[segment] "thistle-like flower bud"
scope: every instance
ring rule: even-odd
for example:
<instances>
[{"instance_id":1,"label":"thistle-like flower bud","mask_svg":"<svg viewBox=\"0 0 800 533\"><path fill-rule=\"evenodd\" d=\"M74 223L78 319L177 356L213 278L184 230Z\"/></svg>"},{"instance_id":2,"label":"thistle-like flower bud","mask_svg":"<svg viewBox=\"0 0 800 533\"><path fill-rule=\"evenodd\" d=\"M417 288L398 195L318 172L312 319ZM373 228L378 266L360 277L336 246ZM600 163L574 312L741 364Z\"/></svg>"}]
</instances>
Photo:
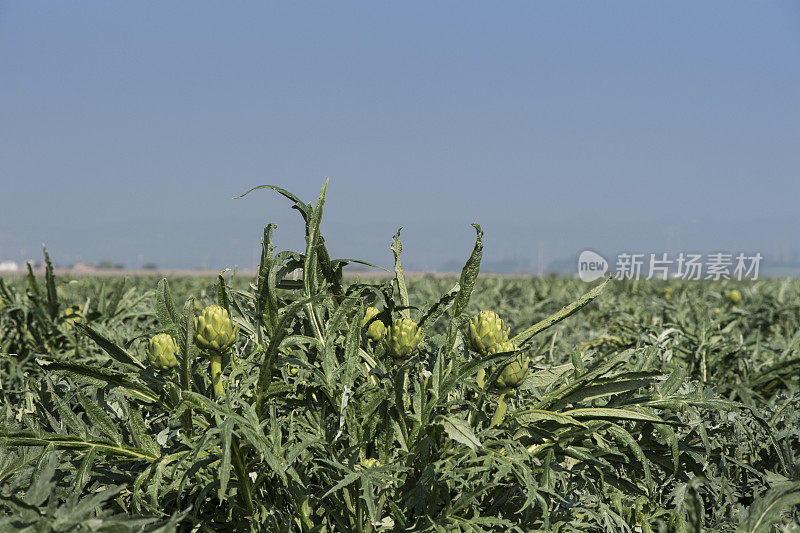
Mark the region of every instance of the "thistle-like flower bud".
<instances>
[{"instance_id":1,"label":"thistle-like flower bud","mask_svg":"<svg viewBox=\"0 0 800 533\"><path fill-rule=\"evenodd\" d=\"M735 305L740 304L743 298L742 295L739 290L734 289L728 292L728 300L729 300L731 304Z\"/></svg>"},{"instance_id":2,"label":"thistle-like flower bud","mask_svg":"<svg viewBox=\"0 0 800 533\"><path fill-rule=\"evenodd\" d=\"M371 340L376 342L381 340L386 333L386 325L379 319L375 319L366 329L365 335ZM362 324L363 329L371 319L380 313L380 312L376 307L367 307Z\"/></svg>"},{"instance_id":3,"label":"thistle-like flower bud","mask_svg":"<svg viewBox=\"0 0 800 533\"><path fill-rule=\"evenodd\" d=\"M367 458L361 462L361 466L365 469L368 469L381 466L381 461L375 458Z\"/></svg>"},{"instance_id":4,"label":"thistle-like flower bud","mask_svg":"<svg viewBox=\"0 0 800 533\"><path fill-rule=\"evenodd\" d=\"M177 366L178 362L176 356L179 351L178 347L172 336L166 333L162 333L156 335L150 339L146 351L148 360L153 367L158 370L164 372L168 371Z\"/></svg>"},{"instance_id":5,"label":"thistle-like flower bud","mask_svg":"<svg viewBox=\"0 0 800 533\"><path fill-rule=\"evenodd\" d=\"M467 338L470 348L481 355L487 355L492 347L508 340L510 328L504 328L504 323L496 313L488 310L484 310L473 316L469 321L467 333Z\"/></svg>"},{"instance_id":6,"label":"thistle-like flower bud","mask_svg":"<svg viewBox=\"0 0 800 533\"><path fill-rule=\"evenodd\" d=\"M529 361L527 357L522 354L518 354L516 359L505 366L496 380L496 386L501 389L514 389L520 386L526 379L529 367ZM497 344L490 349L488 353L493 354L517 351L518 347L510 341Z\"/></svg>"},{"instance_id":7,"label":"thistle-like flower bud","mask_svg":"<svg viewBox=\"0 0 800 533\"><path fill-rule=\"evenodd\" d=\"M81 307L77 306L72 306L65 309L59 313L59 318L64 322L64 327L68 330L73 330L75 322L82 322L84 318Z\"/></svg>"},{"instance_id":8,"label":"thistle-like flower bud","mask_svg":"<svg viewBox=\"0 0 800 533\"><path fill-rule=\"evenodd\" d=\"M395 320L389 327L384 341L387 353L393 358L399 360L407 359L417 348L421 339L421 332L415 322L409 318L403 318Z\"/></svg>"},{"instance_id":9,"label":"thistle-like flower bud","mask_svg":"<svg viewBox=\"0 0 800 533\"><path fill-rule=\"evenodd\" d=\"M234 325L232 318L228 310L218 305L213 305L205 308L202 312L200 316L195 318L195 342L198 347L205 350L220 352L224 351L231 347L235 343L238 327Z\"/></svg>"}]
</instances>

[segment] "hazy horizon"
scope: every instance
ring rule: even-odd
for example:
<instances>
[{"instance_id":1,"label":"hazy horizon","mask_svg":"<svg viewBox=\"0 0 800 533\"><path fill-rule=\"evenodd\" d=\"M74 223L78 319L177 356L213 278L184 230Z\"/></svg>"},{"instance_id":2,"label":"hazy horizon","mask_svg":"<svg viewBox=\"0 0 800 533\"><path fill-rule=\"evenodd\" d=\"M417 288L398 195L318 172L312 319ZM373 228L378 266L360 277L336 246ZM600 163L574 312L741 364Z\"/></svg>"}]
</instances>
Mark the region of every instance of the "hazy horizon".
<instances>
[{"instance_id":1,"label":"hazy horizon","mask_svg":"<svg viewBox=\"0 0 800 533\"><path fill-rule=\"evenodd\" d=\"M0 260L40 260L43 242L57 264L110 260L134 269L150 262L162 268L252 268L257 260L262 226L274 221L278 248L303 248L300 218L278 194L261 190L239 200L230 199L258 184L278 184L311 203L330 177L323 231L332 254L391 265L391 235L403 225L404 263L412 270L436 270L463 262L472 248L475 221L485 229L485 265L538 265L541 249L544 267L577 256L580 250L662 252L695 251L762 252L766 262L798 261L800 100L800 5L792 2L759 4L741 2L589 4L473 3L402 4L271 4L221 9L210 3L144 5L87 1L79 4L0 3L0 115L0 175L5 193L0 216Z\"/></svg>"}]
</instances>

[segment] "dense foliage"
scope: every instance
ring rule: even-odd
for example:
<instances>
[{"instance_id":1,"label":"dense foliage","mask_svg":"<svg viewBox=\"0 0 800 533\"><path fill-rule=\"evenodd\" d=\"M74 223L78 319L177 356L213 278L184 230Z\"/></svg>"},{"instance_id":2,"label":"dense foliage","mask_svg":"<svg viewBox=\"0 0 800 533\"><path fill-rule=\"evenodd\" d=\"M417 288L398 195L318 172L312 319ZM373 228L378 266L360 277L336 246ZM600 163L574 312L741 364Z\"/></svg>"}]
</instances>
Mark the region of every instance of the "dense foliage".
<instances>
[{"instance_id":1,"label":"dense foliage","mask_svg":"<svg viewBox=\"0 0 800 533\"><path fill-rule=\"evenodd\" d=\"M797 411L800 368L800 283L795 281L721 282L604 282L590 287L574 279L477 277L482 253L482 229L459 279L403 276L399 232L393 240L394 276L363 280L341 275L348 260L331 259L320 232L325 189L315 204L305 204L286 191L275 189L290 200L305 222L306 250L274 252L272 226L265 227L261 263L256 279L102 279L56 280L48 261L46 276L0 279L0 530L41 531L239 531L758 531L797 530L800 511L800 416Z\"/></svg>"}]
</instances>

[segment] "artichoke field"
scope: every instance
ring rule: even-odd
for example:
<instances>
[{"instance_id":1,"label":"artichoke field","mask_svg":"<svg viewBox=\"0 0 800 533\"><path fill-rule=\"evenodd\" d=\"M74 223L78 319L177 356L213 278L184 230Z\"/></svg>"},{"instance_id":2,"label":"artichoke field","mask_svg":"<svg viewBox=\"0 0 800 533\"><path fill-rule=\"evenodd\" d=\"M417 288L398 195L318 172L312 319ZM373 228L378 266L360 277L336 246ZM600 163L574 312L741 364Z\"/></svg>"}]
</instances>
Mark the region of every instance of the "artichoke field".
<instances>
[{"instance_id":1,"label":"artichoke field","mask_svg":"<svg viewBox=\"0 0 800 533\"><path fill-rule=\"evenodd\" d=\"M262 185L286 197L303 218L306 243L304 252L273 250L273 225L265 227L260 265L255 280L219 277L213 286L205 280L153 280L154 291L129 280L56 282L48 255L44 284L31 271L25 279L0 279L0 531L273 531L277 532L480 531L797 531L800 514L800 416L797 412L800 368L800 283L791 281L740 283L602 281L590 288L567 278L478 278L483 246L482 227L475 225L475 244L458 279L404 277L399 232L393 238L394 270L390 278L356 279L342 276L348 260L332 259L320 231L326 188L311 205L280 188Z\"/></svg>"}]
</instances>

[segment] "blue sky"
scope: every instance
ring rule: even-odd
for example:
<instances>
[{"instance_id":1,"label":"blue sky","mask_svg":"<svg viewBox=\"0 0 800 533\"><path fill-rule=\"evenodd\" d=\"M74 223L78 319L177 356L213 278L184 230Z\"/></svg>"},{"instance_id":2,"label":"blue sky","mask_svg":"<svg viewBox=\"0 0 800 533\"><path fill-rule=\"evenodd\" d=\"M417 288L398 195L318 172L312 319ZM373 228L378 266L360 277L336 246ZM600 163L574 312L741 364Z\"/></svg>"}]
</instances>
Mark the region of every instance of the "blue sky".
<instances>
[{"instance_id":1,"label":"blue sky","mask_svg":"<svg viewBox=\"0 0 800 533\"><path fill-rule=\"evenodd\" d=\"M327 177L331 180L323 228L333 254L389 264L391 235L402 225L406 262L417 269L432 269L467 257L474 237L471 221L484 225L487 261L535 262L540 244L546 262L572 257L585 248L606 251L761 251L769 258L796 252L800 189L800 4L796 2L502 2L227 3L137 2L0 2L0 177L4 193L0 211L0 260L38 258L44 241L57 263L110 259L134 267L146 261L173 268L253 266L262 226L275 221L279 247L300 247L303 238L297 215L281 197L264 191L235 201L230 198L262 183L281 185L311 202Z\"/></svg>"}]
</instances>

